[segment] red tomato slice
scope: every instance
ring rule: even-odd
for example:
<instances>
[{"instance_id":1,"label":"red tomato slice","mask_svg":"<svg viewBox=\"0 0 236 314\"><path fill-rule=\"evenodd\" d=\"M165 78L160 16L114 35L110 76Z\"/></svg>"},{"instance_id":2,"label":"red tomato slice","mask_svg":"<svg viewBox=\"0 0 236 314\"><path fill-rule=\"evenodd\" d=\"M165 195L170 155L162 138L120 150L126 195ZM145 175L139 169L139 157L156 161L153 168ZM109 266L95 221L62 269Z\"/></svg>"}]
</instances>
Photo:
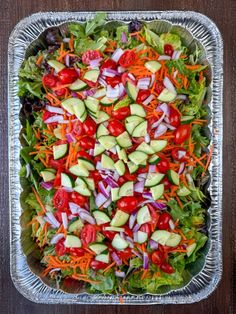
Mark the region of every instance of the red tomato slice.
<instances>
[{"instance_id":1,"label":"red tomato slice","mask_svg":"<svg viewBox=\"0 0 236 314\"><path fill-rule=\"evenodd\" d=\"M54 195L53 200L54 207L58 209L58 210L62 210L68 208L68 204L69 198L68 192L67 192L63 189L58 189Z\"/></svg>"},{"instance_id":2,"label":"red tomato slice","mask_svg":"<svg viewBox=\"0 0 236 314\"><path fill-rule=\"evenodd\" d=\"M89 244L95 241L96 239L96 227L93 225L85 225L82 230L80 236L83 246L85 246L85 247Z\"/></svg>"},{"instance_id":3,"label":"red tomato slice","mask_svg":"<svg viewBox=\"0 0 236 314\"><path fill-rule=\"evenodd\" d=\"M118 62L122 67L129 67L134 64L136 57L136 55L134 51L130 50L126 50L120 58Z\"/></svg>"},{"instance_id":4,"label":"red tomato slice","mask_svg":"<svg viewBox=\"0 0 236 314\"><path fill-rule=\"evenodd\" d=\"M190 125L181 125L175 130L174 134L175 138L174 136L174 143L179 145L180 144L184 143L190 136L191 130L191 129Z\"/></svg>"},{"instance_id":5,"label":"red tomato slice","mask_svg":"<svg viewBox=\"0 0 236 314\"><path fill-rule=\"evenodd\" d=\"M118 208L123 211L127 213L131 213L135 210L136 210L138 203L137 199L133 196L125 196L127 197L122 197L122 198L118 200L117 205Z\"/></svg>"}]
</instances>

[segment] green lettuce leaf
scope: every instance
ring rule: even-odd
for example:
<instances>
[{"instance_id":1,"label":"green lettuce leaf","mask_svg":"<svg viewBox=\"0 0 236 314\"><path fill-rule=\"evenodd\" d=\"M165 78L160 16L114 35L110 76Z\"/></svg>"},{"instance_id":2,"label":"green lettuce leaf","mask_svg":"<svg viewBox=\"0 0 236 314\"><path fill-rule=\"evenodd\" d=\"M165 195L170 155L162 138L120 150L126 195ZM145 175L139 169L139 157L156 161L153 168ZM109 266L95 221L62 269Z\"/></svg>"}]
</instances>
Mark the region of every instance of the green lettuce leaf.
<instances>
[{"instance_id":1,"label":"green lettuce leaf","mask_svg":"<svg viewBox=\"0 0 236 314\"><path fill-rule=\"evenodd\" d=\"M72 23L68 25L68 29L70 33L74 35L75 37L80 38L84 38L85 36L85 26L82 24L76 23Z\"/></svg>"},{"instance_id":2,"label":"green lettuce leaf","mask_svg":"<svg viewBox=\"0 0 236 314\"><path fill-rule=\"evenodd\" d=\"M163 52L163 43L159 36L155 33L146 27L144 27L144 36L146 40L149 44L150 45L156 50L160 53L162 54Z\"/></svg>"},{"instance_id":3,"label":"green lettuce leaf","mask_svg":"<svg viewBox=\"0 0 236 314\"><path fill-rule=\"evenodd\" d=\"M165 33L160 35L160 39L163 43L163 47L165 44L169 44L176 50L181 50L181 46L182 46L180 37L179 36L179 35L171 33Z\"/></svg>"},{"instance_id":4,"label":"green lettuce leaf","mask_svg":"<svg viewBox=\"0 0 236 314\"><path fill-rule=\"evenodd\" d=\"M99 30L106 22L106 18L107 14L103 12L99 12L101 13L97 13L93 19L88 21L87 21L85 29L85 35L87 36L91 35L95 32Z\"/></svg>"},{"instance_id":5,"label":"green lettuce leaf","mask_svg":"<svg viewBox=\"0 0 236 314\"><path fill-rule=\"evenodd\" d=\"M101 291L103 293L110 293L117 289L117 284L115 275L112 273L108 272L108 274L96 273L92 271L90 271L90 278L95 281L97 281L100 283L91 283L91 289L90 287L91 292Z\"/></svg>"}]
</instances>

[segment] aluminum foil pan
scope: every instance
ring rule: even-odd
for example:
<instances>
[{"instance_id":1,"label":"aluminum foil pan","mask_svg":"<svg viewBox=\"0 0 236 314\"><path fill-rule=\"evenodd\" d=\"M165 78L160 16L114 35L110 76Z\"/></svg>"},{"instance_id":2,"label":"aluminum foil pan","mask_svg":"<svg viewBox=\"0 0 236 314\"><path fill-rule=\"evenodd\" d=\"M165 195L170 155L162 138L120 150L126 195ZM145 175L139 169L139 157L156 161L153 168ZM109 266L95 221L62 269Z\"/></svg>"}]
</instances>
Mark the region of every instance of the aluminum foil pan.
<instances>
[{"instance_id":1,"label":"aluminum foil pan","mask_svg":"<svg viewBox=\"0 0 236 314\"><path fill-rule=\"evenodd\" d=\"M137 12L108 12L108 24L117 21L126 23L133 19L140 19L149 23L158 33L171 31L180 35L186 45L191 49L197 45L202 49L201 62L210 64L210 70L207 76L209 85L206 100L208 106L211 113L207 132L211 135L211 141L214 146L213 157L209 170L211 177L209 188L211 196L211 205L208 211L208 230L209 240L203 251L203 257L197 261L186 277L184 284L180 287L172 287L162 291L158 294L143 294L135 295L131 294L121 295L125 304L148 304L191 303L199 301L207 297L213 292L220 280L222 271L222 137L223 129L222 120L223 50L222 38L219 31L215 24L207 17L199 13L188 11L173 11L161 12L157 11ZM43 46L43 38L42 34L47 28L59 26L61 30L66 30L66 23L73 21L83 22L94 17L95 12L50 12L46 13L36 13L24 19L17 24L12 33L9 40L9 111L9 161L10 183L9 189L10 201L10 239L11 275L13 282L20 293L30 300L38 303L57 304L119 304L119 296L106 294L90 294L77 290L69 291L63 287L56 287L50 280L40 277L41 269L39 264L32 254L26 257L27 244L22 241L24 234L30 236L27 224L21 216L22 211L20 201L22 190L19 177L20 163L19 157L20 145L19 137L21 126L19 119L20 102L17 93L18 70L25 57L29 56L39 47Z\"/></svg>"}]
</instances>

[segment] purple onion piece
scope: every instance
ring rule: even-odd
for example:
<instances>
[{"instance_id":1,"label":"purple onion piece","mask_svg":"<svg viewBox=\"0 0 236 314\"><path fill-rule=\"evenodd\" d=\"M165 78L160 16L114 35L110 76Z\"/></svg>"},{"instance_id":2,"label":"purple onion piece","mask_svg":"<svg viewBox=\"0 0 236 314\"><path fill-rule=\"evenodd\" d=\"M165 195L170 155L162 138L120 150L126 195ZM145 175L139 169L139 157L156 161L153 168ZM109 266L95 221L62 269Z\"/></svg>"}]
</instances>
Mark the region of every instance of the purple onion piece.
<instances>
[{"instance_id":1,"label":"purple onion piece","mask_svg":"<svg viewBox=\"0 0 236 314\"><path fill-rule=\"evenodd\" d=\"M119 266L123 265L122 264L122 261L115 252L112 252L111 256L113 260L114 262L115 260L115 263Z\"/></svg>"},{"instance_id":2,"label":"purple onion piece","mask_svg":"<svg viewBox=\"0 0 236 314\"><path fill-rule=\"evenodd\" d=\"M98 194L95 198L95 202L97 206L97 207L101 207L107 200L107 196L106 198L102 193L98 193Z\"/></svg>"},{"instance_id":3,"label":"purple onion piece","mask_svg":"<svg viewBox=\"0 0 236 314\"><path fill-rule=\"evenodd\" d=\"M136 220L137 216L137 212L134 212L136 213L132 213L130 216L129 221L129 227L131 230L134 226L134 224Z\"/></svg>"},{"instance_id":4,"label":"purple onion piece","mask_svg":"<svg viewBox=\"0 0 236 314\"><path fill-rule=\"evenodd\" d=\"M54 235L51 240L50 243L51 244L55 244L59 242L60 240L64 238L64 234L63 233L59 233L59 234Z\"/></svg>"},{"instance_id":5,"label":"purple onion piece","mask_svg":"<svg viewBox=\"0 0 236 314\"><path fill-rule=\"evenodd\" d=\"M50 190L53 188L53 184L50 182L41 182L40 185L45 189L49 191Z\"/></svg>"},{"instance_id":6,"label":"purple onion piece","mask_svg":"<svg viewBox=\"0 0 236 314\"><path fill-rule=\"evenodd\" d=\"M155 241L151 239L149 242L150 248L153 250L157 250L158 248L158 243Z\"/></svg>"},{"instance_id":7,"label":"purple onion piece","mask_svg":"<svg viewBox=\"0 0 236 314\"><path fill-rule=\"evenodd\" d=\"M148 269L149 267L149 266L148 263L149 265L149 260L148 255L145 251L143 254L143 267L144 269Z\"/></svg>"},{"instance_id":8,"label":"purple onion piece","mask_svg":"<svg viewBox=\"0 0 236 314\"><path fill-rule=\"evenodd\" d=\"M138 223L133 227L132 231L135 233L139 230L140 226Z\"/></svg>"},{"instance_id":9,"label":"purple onion piece","mask_svg":"<svg viewBox=\"0 0 236 314\"><path fill-rule=\"evenodd\" d=\"M134 187L134 191L138 193L143 193L145 181L144 180L142 181L138 181L140 182L135 183Z\"/></svg>"},{"instance_id":10,"label":"purple onion piece","mask_svg":"<svg viewBox=\"0 0 236 314\"><path fill-rule=\"evenodd\" d=\"M125 32L122 32L121 37L121 42L123 43L127 43L127 36Z\"/></svg>"}]
</instances>

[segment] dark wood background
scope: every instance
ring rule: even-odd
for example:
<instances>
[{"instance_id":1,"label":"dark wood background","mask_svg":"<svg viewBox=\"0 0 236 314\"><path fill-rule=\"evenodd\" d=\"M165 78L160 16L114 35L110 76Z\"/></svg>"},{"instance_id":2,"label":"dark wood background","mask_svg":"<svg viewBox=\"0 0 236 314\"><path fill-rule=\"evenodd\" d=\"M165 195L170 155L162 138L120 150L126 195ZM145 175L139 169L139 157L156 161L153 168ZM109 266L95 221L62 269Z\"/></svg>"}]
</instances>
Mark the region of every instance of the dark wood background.
<instances>
[{"instance_id":1,"label":"dark wood background","mask_svg":"<svg viewBox=\"0 0 236 314\"><path fill-rule=\"evenodd\" d=\"M236 279L235 268L236 246L234 225L236 213L236 160L235 156L236 150L236 87L235 83L236 69L236 0L180 0L176 1L170 0L85 0L78 1L74 0L43 0L39 1L31 0L0 0L0 79L2 83L0 89L0 139L1 143L0 156L0 185L1 189L0 198L0 313L4 314L47 313L95 313L99 314L122 313L134 313L139 314L144 313L198 313L231 314L236 313ZM35 12L45 11L116 10L195 10L208 16L216 22L223 36L224 44L224 164L223 234L223 254L224 270L222 279L216 291L207 299L192 305L144 306L92 306L80 305L76 306L62 305L37 305L25 299L14 287L10 278L9 269L8 188L7 136L7 44L10 33L16 23L23 18Z\"/></svg>"}]
</instances>

